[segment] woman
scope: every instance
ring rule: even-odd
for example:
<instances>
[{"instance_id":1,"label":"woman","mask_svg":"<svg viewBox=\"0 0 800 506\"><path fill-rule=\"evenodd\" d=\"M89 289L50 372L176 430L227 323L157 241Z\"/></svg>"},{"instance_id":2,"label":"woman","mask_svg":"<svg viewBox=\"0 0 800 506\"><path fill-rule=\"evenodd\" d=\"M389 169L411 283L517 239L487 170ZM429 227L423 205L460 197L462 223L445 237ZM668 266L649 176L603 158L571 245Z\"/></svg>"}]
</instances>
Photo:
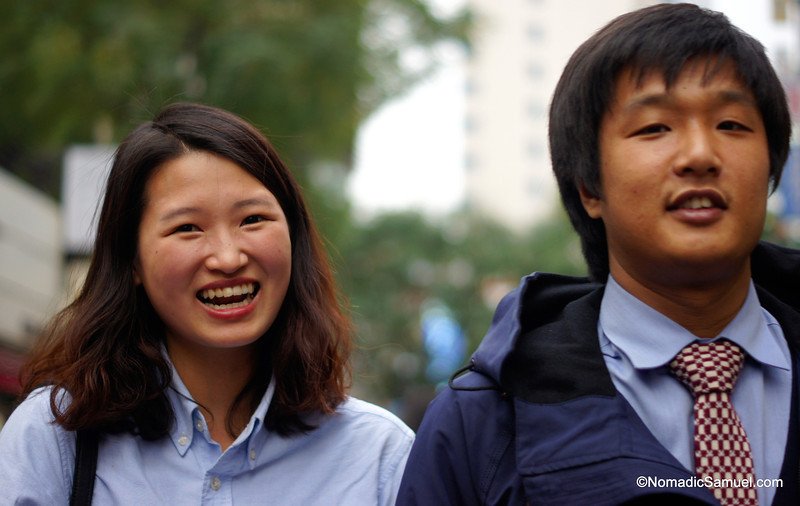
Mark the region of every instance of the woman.
<instances>
[{"instance_id":1,"label":"woman","mask_svg":"<svg viewBox=\"0 0 800 506\"><path fill-rule=\"evenodd\" d=\"M295 181L264 136L236 115L198 104L173 104L133 131L119 146L107 184L92 261L84 287L75 301L55 318L25 369L23 386L27 399L15 410L0 435L0 495L13 502L28 504L67 504L73 483L77 431L100 434L93 498L96 504L392 504L413 436L402 422L382 409L346 395L351 334L349 320L343 315L323 248Z\"/></svg>"}]
</instances>

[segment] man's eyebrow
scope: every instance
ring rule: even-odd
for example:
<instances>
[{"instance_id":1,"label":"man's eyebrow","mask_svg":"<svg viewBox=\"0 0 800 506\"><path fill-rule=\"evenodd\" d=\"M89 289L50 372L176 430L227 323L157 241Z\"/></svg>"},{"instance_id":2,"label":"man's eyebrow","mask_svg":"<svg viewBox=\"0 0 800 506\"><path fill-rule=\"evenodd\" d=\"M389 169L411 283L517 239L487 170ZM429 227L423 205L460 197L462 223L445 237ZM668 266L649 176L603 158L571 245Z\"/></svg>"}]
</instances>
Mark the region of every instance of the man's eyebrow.
<instances>
[{"instance_id":1,"label":"man's eyebrow","mask_svg":"<svg viewBox=\"0 0 800 506\"><path fill-rule=\"evenodd\" d=\"M719 102L724 104L733 103L739 103L757 108L758 108L755 98L751 94L736 90L722 90L719 94Z\"/></svg>"},{"instance_id":2,"label":"man's eyebrow","mask_svg":"<svg viewBox=\"0 0 800 506\"><path fill-rule=\"evenodd\" d=\"M634 111L637 109L652 106L669 107L675 105L675 100L666 92L658 92L637 97L624 105L623 110L627 112ZM728 90L722 90L717 93L714 101L716 105L741 104L751 107L758 108L757 104L754 98L751 94L733 89Z\"/></svg>"},{"instance_id":3,"label":"man's eyebrow","mask_svg":"<svg viewBox=\"0 0 800 506\"><path fill-rule=\"evenodd\" d=\"M673 101L667 93L655 93L639 96L632 100L624 104L623 111L628 112L651 106L668 106L675 102Z\"/></svg>"}]
</instances>

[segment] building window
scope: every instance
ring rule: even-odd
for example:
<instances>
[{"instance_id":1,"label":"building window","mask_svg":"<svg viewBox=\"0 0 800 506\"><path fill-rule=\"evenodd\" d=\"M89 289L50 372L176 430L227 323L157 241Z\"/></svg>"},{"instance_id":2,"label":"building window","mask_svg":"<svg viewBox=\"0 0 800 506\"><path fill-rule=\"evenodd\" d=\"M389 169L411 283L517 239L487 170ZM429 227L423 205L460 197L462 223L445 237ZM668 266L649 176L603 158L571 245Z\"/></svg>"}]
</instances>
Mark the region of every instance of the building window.
<instances>
[{"instance_id":1,"label":"building window","mask_svg":"<svg viewBox=\"0 0 800 506\"><path fill-rule=\"evenodd\" d=\"M539 141L530 141L527 146L527 152L529 157L536 159L540 159L544 154L544 148L543 144Z\"/></svg>"},{"instance_id":2,"label":"building window","mask_svg":"<svg viewBox=\"0 0 800 506\"><path fill-rule=\"evenodd\" d=\"M465 82L464 86L465 94L468 96L473 95L476 93L476 89L477 87L474 80L472 79L466 79Z\"/></svg>"},{"instance_id":3,"label":"building window","mask_svg":"<svg viewBox=\"0 0 800 506\"><path fill-rule=\"evenodd\" d=\"M534 42L541 42L544 38L544 30L541 25L535 24L530 24L527 28L527 35L530 40Z\"/></svg>"},{"instance_id":4,"label":"building window","mask_svg":"<svg viewBox=\"0 0 800 506\"><path fill-rule=\"evenodd\" d=\"M545 108L543 104L537 101L531 101L528 106L528 114L530 118L535 120L539 120L545 117L545 112L546 114Z\"/></svg>"},{"instance_id":5,"label":"building window","mask_svg":"<svg viewBox=\"0 0 800 506\"><path fill-rule=\"evenodd\" d=\"M527 186L527 192L529 197L535 200L537 200L543 197L545 193L545 189L543 184L540 179L529 179Z\"/></svg>"},{"instance_id":6,"label":"building window","mask_svg":"<svg viewBox=\"0 0 800 506\"><path fill-rule=\"evenodd\" d=\"M477 131L476 121L473 116L467 115L464 120L464 130L466 134L471 134Z\"/></svg>"},{"instance_id":7,"label":"building window","mask_svg":"<svg viewBox=\"0 0 800 506\"><path fill-rule=\"evenodd\" d=\"M540 63L536 62L530 62L527 67L527 73L530 78L536 80L540 80L544 75L544 68Z\"/></svg>"},{"instance_id":8,"label":"building window","mask_svg":"<svg viewBox=\"0 0 800 506\"><path fill-rule=\"evenodd\" d=\"M465 172L470 173L477 172L478 168L478 163L477 165L476 159L473 153L467 152L464 158L464 164Z\"/></svg>"}]
</instances>

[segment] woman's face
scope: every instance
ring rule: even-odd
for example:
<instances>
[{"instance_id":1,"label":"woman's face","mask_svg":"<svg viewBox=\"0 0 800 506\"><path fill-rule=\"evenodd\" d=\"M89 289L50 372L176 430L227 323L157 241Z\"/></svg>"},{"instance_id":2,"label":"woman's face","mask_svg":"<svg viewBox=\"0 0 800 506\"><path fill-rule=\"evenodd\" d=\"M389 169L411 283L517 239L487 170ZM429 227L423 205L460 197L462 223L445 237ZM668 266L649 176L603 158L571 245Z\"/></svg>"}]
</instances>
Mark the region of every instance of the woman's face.
<instances>
[{"instance_id":1,"label":"woman's face","mask_svg":"<svg viewBox=\"0 0 800 506\"><path fill-rule=\"evenodd\" d=\"M172 352L177 348L191 352L218 351L223 348L242 348L254 344L274 322L286 294L291 272L291 244L287 220L276 198L260 181L230 160L204 151L194 151L157 167L145 186L145 203L138 233L138 250L135 265L135 278L143 287L156 312L165 324L168 349Z\"/></svg>"}]
</instances>

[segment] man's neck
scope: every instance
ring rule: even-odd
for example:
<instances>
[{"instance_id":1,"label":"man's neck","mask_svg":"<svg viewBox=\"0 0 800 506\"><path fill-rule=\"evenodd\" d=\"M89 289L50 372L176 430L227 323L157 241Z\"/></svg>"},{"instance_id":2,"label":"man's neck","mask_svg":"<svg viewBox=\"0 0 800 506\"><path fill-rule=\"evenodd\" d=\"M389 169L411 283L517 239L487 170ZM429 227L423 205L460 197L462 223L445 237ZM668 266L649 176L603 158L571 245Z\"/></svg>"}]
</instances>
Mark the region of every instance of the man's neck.
<instances>
[{"instance_id":1,"label":"man's neck","mask_svg":"<svg viewBox=\"0 0 800 506\"><path fill-rule=\"evenodd\" d=\"M749 266L738 275L707 283L673 283L650 279L642 280L630 275L621 268L612 269L612 276L624 289L649 306L663 314L697 336L703 338L714 338L735 318L745 301L750 283L750 273Z\"/></svg>"}]
</instances>

